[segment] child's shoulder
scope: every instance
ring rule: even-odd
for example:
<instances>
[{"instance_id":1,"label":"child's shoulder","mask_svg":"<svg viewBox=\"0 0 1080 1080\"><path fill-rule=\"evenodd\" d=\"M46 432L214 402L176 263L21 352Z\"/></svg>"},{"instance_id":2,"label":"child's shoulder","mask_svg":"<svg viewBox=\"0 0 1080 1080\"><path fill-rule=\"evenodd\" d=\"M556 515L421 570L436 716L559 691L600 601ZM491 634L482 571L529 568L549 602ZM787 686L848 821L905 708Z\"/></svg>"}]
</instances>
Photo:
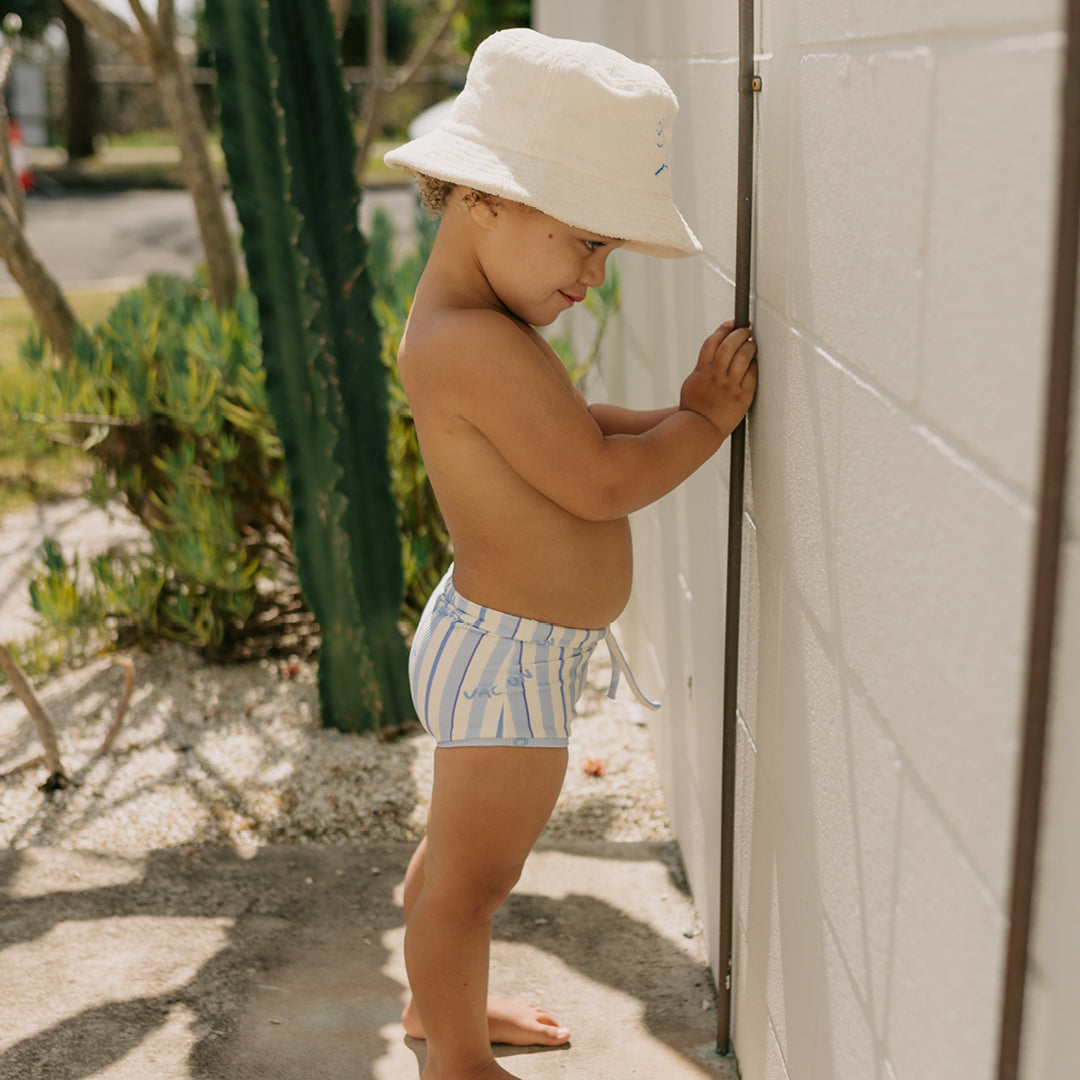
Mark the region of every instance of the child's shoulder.
<instances>
[{"instance_id":1,"label":"child's shoulder","mask_svg":"<svg viewBox=\"0 0 1080 1080\"><path fill-rule=\"evenodd\" d=\"M487 308L443 308L432 312L416 311L412 313L397 357L403 378L452 379L456 382L487 378L493 365L504 366L513 361L545 363L543 343L536 331L503 312Z\"/></svg>"}]
</instances>

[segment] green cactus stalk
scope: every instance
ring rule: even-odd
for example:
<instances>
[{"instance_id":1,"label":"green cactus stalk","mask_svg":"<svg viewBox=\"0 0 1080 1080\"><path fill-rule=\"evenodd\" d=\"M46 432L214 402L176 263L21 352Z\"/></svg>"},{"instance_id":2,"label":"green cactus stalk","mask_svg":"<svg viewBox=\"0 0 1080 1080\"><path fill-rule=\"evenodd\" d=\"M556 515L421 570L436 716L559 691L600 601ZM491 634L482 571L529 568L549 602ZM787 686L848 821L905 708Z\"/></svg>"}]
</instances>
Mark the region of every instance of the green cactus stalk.
<instances>
[{"instance_id":1,"label":"green cactus stalk","mask_svg":"<svg viewBox=\"0 0 1080 1080\"><path fill-rule=\"evenodd\" d=\"M258 301L269 402L285 450L293 513L293 534L302 587L323 632L318 683L324 723L347 731L399 724L413 713L407 680L407 653L398 622L402 596L401 549L387 461L387 387L366 264L366 243L358 228L359 191L354 172L356 145L329 6L306 0L208 0L207 11L217 66L224 150L240 222L249 277Z\"/></svg>"}]
</instances>

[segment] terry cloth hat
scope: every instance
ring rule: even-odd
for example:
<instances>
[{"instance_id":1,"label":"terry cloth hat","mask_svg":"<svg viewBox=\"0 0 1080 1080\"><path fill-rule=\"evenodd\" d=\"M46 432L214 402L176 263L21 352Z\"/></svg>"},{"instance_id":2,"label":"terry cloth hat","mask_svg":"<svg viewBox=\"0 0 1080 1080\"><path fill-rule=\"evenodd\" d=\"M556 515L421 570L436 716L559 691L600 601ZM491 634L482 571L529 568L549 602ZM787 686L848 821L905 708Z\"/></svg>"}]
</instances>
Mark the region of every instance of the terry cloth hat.
<instances>
[{"instance_id":1,"label":"terry cloth hat","mask_svg":"<svg viewBox=\"0 0 1080 1080\"><path fill-rule=\"evenodd\" d=\"M669 189L673 127L678 105L673 91L654 69L597 44L551 38L528 29L509 29L492 34L478 46L470 65L465 86L442 126L384 155L386 164L526 204L568 225L626 242L625 248L665 258L697 254L702 248L675 206Z\"/></svg>"}]
</instances>

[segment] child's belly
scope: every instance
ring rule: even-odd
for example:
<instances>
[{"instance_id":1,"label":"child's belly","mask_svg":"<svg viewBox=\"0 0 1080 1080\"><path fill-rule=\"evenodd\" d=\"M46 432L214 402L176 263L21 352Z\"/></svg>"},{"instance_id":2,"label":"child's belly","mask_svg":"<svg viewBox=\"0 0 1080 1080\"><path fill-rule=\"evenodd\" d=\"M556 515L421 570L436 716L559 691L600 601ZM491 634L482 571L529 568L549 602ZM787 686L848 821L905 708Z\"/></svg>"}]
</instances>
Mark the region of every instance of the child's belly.
<instances>
[{"instance_id":1,"label":"child's belly","mask_svg":"<svg viewBox=\"0 0 1080 1080\"><path fill-rule=\"evenodd\" d=\"M561 514L560 519L519 522L514 529L495 527L463 537L454 536L455 559L454 586L466 598L500 611L566 627L589 629L606 627L622 612L629 598L633 571L632 543L628 519L592 523Z\"/></svg>"}]
</instances>

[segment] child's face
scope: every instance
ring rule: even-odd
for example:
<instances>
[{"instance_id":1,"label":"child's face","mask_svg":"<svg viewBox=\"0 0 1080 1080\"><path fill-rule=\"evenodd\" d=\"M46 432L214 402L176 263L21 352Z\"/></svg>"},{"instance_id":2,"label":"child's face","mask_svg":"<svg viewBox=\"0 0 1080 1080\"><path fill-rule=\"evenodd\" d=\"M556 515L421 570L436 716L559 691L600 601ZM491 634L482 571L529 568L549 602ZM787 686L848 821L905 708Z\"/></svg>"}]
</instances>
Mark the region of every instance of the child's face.
<instances>
[{"instance_id":1,"label":"child's face","mask_svg":"<svg viewBox=\"0 0 1080 1080\"><path fill-rule=\"evenodd\" d=\"M504 201L498 204L483 268L489 283L499 299L512 313L531 325L542 326L550 324L564 311L584 299L589 287L599 286L604 280L608 255L622 245L622 241L567 225L541 212L517 203Z\"/></svg>"}]
</instances>

